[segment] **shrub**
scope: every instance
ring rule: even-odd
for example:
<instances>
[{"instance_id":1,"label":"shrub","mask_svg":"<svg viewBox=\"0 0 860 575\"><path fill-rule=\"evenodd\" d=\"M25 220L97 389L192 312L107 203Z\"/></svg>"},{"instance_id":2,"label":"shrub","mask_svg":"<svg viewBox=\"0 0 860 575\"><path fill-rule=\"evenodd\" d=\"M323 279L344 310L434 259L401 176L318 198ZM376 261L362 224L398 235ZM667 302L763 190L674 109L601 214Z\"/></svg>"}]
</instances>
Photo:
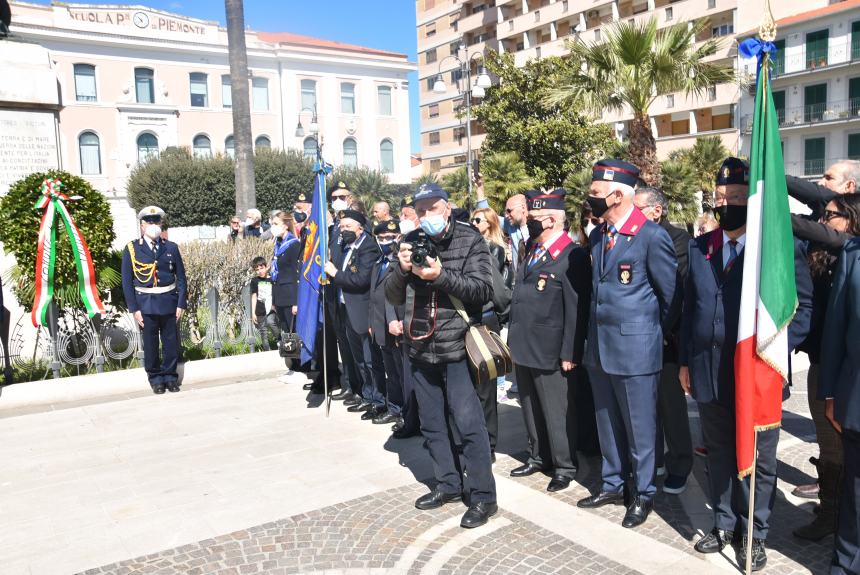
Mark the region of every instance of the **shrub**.
<instances>
[{"instance_id":1,"label":"shrub","mask_svg":"<svg viewBox=\"0 0 860 575\"><path fill-rule=\"evenodd\" d=\"M276 209L291 211L299 193L312 191L313 185L313 170L312 163L304 157L302 153L296 150L286 150L262 148L256 152L254 163L256 186L256 201L257 207L264 216L270 211Z\"/></svg>"}]
</instances>

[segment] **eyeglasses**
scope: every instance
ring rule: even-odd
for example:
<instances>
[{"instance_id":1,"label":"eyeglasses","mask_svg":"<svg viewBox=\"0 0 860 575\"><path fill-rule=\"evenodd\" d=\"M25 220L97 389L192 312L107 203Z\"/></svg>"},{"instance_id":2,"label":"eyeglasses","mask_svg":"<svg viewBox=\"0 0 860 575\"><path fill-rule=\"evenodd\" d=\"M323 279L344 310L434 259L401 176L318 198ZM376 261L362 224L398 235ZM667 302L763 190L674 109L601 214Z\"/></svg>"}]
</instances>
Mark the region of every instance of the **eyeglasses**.
<instances>
[{"instance_id":1,"label":"eyeglasses","mask_svg":"<svg viewBox=\"0 0 860 575\"><path fill-rule=\"evenodd\" d=\"M332 195L332 199L335 200L340 199L344 199L344 200L350 197L350 195L348 194L342 194L338 195Z\"/></svg>"},{"instance_id":2,"label":"eyeglasses","mask_svg":"<svg viewBox=\"0 0 860 575\"><path fill-rule=\"evenodd\" d=\"M476 217L471 219L472 223L477 224L481 224L484 220L484 219L480 217Z\"/></svg>"},{"instance_id":3,"label":"eyeglasses","mask_svg":"<svg viewBox=\"0 0 860 575\"><path fill-rule=\"evenodd\" d=\"M826 222L836 218L849 218L847 213L829 210L825 210L822 219Z\"/></svg>"},{"instance_id":4,"label":"eyeglasses","mask_svg":"<svg viewBox=\"0 0 860 575\"><path fill-rule=\"evenodd\" d=\"M511 214L514 210L516 208L506 208L505 211L506 214Z\"/></svg>"}]
</instances>

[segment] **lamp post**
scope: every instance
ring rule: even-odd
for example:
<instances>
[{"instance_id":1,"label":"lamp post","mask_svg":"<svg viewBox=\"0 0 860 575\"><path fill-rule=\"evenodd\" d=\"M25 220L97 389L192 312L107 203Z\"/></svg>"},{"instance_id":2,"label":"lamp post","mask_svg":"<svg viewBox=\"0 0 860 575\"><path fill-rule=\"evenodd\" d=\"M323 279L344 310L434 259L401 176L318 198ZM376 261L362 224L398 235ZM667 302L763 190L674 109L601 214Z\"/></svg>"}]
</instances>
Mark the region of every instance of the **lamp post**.
<instances>
[{"instance_id":1,"label":"lamp post","mask_svg":"<svg viewBox=\"0 0 860 575\"><path fill-rule=\"evenodd\" d=\"M442 64L449 59L454 59L459 65L459 76L457 83L458 94L463 95L466 108L466 123L467 157L466 161L468 194L468 208L471 208L472 194L472 159L471 136L471 114L472 98L483 98L485 94L485 89L491 86L492 82L483 65L479 68L475 84L471 83L471 61L477 58L484 59L483 52L475 52L470 55L466 44L461 40L458 52L463 51L464 55L462 59L457 55L451 54L439 62L436 79L433 86L433 92L439 94L447 93L447 88L441 73ZM465 84L462 89L459 82L465 78Z\"/></svg>"},{"instance_id":2,"label":"lamp post","mask_svg":"<svg viewBox=\"0 0 860 575\"><path fill-rule=\"evenodd\" d=\"M313 108L309 107L302 108L299 112L297 126L295 132L295 137L300 138L304 137L305 134L301 119L302 112L311 112L311 121L309 127L309 131L316 143L317 160L321 157L322 142L322 138L319 134L319 126L316 105L314 105Z\"/></svg>"}]
</instances>

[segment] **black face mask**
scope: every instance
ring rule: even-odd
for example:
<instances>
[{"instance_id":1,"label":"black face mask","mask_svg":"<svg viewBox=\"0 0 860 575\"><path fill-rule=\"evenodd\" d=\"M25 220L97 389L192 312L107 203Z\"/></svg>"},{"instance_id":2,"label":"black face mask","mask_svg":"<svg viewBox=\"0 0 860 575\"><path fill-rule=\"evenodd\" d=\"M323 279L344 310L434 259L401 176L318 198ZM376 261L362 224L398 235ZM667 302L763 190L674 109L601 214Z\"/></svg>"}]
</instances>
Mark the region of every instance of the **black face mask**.
<instances>
[{"instance_id":1,"label":"black face mask","mask_svg":"<svg viewBox=\"0 0 860 575\"><path fill-rule=\"evenodd\" d=\"M294 220L298 223L302 223L307 220L308 216L306 213L298 211L294 211L293 214Z\"/></svg>"},{"instance_id":2,"label":"black face mask","mask_svg":"<svg viewBox=\"0 0 860 575\"><path fill-rule=\"evenodd\" d=\"M352 231L348 231L344 230L346 231L341 231L340 235L341 239L341 243L343 246L347 246L353 243L357 238L357 234Z\"/></svg>"},{"instance_id":3,"label":"black face mask","mask_svg":"<svg viewBox=\"0 0 860 575\"><path fill-rule=\"evenodd\" d=\"M599 198L588 196L587 201L592 211L592 215L597 218L601 218L609 208L605 198Z\"/></svg>"},{"instance_id":4,"label":"black face mask","mask_svg":"<svg viewBox=\"0 0 860 575\"><path fill-rule=\"evenodd\" d=\"M724 205L715 209L715 216L719 223L721 229L728 231L733 231L738 229L745 225L747 220L747 206L743 205Z\"/></svg>"},{"instance_id":5,"label":"black face mask","mask_svg":"<svg viewBox=\"0 0 860 575\"><path fill-rule=\"evenodd\" d=\"M529 219L526 224L529 235L529 238L533 238L535 239L543 233L544 229L542 220L533 219Z\"/></svg>"}]
</instances>

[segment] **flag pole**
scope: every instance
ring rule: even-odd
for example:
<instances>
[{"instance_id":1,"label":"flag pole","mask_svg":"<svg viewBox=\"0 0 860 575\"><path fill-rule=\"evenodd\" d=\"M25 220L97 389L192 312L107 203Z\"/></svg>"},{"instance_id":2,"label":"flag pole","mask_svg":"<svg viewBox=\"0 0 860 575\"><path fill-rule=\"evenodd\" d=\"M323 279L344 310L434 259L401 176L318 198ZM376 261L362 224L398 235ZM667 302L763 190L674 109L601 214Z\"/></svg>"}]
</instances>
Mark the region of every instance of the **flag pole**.
<instances>
[{"instance_id":1,"label":"flag pole","mask_svg":"<svg viewBox=\"0 0 860 575\"><path fill-rule=\"evenodd\" d=\"M751 553L753 540L755 488L756 471L757 463L757 443L758 431L754 431L753 459L753 465L750 477L749 498L749 503L747 521L747 537L745 571L746 575L751 575L752 569L752 557Z\"/></svg>"},{"instance_id":2,"label":"flag pole","mask_svg":"<svg viewBox=\"0 0 860 575\"><path fill-rule=\"evenodd\" d=\"M328 387L327 342L325 293L328 280L323 270L323 279L320 283L321 312L322 318L322 347L321 351L322 359L322 374L324 390L325 404L325 416L327 419L330 415L331 399L331 394ZM322 147L319 139L317 142L317 160L319 167L317 178L322 178L322 183L318 182L318 187L320 191L320 199L324 198L325 166L322 155ZM324 269L325 264L328 260L328 241L322 246L324 256L321 263ZM324 202L320 202L320 209L322 210ZM327 234L325 239L329 240Z\"/></svg>"}]
</instances>

